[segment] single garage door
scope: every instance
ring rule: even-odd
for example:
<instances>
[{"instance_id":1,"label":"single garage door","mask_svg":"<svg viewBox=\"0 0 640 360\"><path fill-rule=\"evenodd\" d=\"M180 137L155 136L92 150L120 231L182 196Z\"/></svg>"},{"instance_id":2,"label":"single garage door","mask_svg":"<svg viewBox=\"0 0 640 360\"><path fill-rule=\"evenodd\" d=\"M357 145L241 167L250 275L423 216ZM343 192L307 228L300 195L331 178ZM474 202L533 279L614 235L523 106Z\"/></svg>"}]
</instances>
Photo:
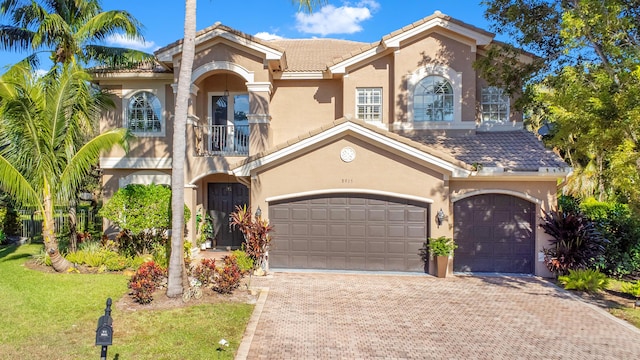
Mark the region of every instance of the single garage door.
<instances>
[{"instance_id":1,"label":"single garage door","mask_svg":"<svg viewBox=\"0 0 640 360\"><path fill-rule=\"evenodd\" d=\"M336 195L300 198L270 204L269 209L270 220L274 227L274 238L270 252L270 265L276 268L297 268L398 271L424 271L424 267L418 254L428 234L428 204L394 198L355 194L334 194Z\"/></svg>"},{"instance_id":2,"label":"single garage door","mask_svg":"<svg viewBox=\"0 0 640 360\"><path fill-rule=\"evenodd\" d=\"M534 252L535 204L520 198L508 195L498 194L484 194L463 199L454 203L454 238L458 245L454 255L454 271L477 272L523 273L530 274L534 272Z\"/></svg>"}]
</instances>

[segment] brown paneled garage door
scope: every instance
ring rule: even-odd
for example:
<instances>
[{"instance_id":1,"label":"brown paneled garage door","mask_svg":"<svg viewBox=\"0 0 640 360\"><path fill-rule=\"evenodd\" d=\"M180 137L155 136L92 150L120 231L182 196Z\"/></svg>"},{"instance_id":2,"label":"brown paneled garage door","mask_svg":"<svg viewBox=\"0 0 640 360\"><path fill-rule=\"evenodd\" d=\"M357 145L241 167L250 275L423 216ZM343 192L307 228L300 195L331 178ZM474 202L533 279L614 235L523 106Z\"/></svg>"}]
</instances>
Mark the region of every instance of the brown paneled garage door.
<instances>
[{"instance_id":1,"label":"brown paneled garage door","mask_svg":"<svg viewBox=\"0 0 640 360\"><path fill-rule=\"evenodd\" d=\"M423 271L424 267L418 253L427 236L428 204L394 198L354 194L337 194L329 196L308 197L269 204L269 218L274 227L274 238L270 252L270 263L273 268L296 268L407 271Z\"/></svg>"},{"instance_id":2,"label":"brown paneled garage door","mask_svg":"<svg viewBox=\"0 0 640 360\"><path fill-rule=\"evenodd\" d=\"M454 203L454 238L458 245L454 257L454 271L477 272L523 273L530 274L534 272L535 214L535 204L520 198L508 195L498 194L484 194L463 199Z\"/></svg>"}]
</instances>

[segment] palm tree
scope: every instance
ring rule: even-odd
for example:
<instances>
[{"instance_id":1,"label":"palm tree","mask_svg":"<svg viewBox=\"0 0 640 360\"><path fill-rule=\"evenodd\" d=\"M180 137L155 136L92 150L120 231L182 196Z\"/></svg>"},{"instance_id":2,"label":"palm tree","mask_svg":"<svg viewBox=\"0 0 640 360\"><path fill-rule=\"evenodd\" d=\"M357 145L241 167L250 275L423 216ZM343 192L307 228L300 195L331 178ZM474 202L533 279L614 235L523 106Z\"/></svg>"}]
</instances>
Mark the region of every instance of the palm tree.
<instances>
[{"instance_id":1,"label":"palm tree","mask_svg":"<svg viewBox=\"0 0 640 360\"><path fill-rule=\"evenodd\" d=\"M184 37L180 67L175 109L172 164L172 201L171 205L172 211L172 221L171 252L169 262L167 290L167 297L177 297L182 295L184 285L185 270L183 250L184 242L184 165L186 146L186 122L188 115L188 105L190 93L192 68L195 54L196 14L196 0L185 0L185 14Z\"/></svg>"},{"instance_id":2,"label":"palm tree","mask_svg":"<svg viewBox=\"0 0 640 360\"><path fill-rule=\"evenodd\" d=\"M60 65L41 77L36 76L32 68L23 62L15 65L0 78L0 188L8 193L22 205L34 207L43 215L43 235L45 250L51 258L53 266L57 271L65 271L72 265L60 255L55 231L53 214L55 205L67 203L77 191L83 179L97 162L101 152L111 149L117 143L126 148L127 129L116 129L96 135L96 123L102 111L113 104L108 94L91 86L89 74L75 64Z\"/></svg>"},{"instance_id":3,"label":"palm tree","mask_svg":"<svg viewBox=\"0 0 640 360\"><path fill-rule=\"evenodd\" d=\"M196 15L196 0L185 0L185 15L184 36L175 108L172 160L172 201L171 205L172 213L171 253L169 261L167 292L167 297L179 297L183 292L183 288L188 285L185 282L186 274L183 255L184 237L183 231L184 227L184 163L186 147L186 122L188 115L188 106L191 83L191 76L195 53ZM298 0L300 7L310 11L316 5L326 2L325 0Z\"/></svg>"},{"instance_id":4,"label":"palm tree","mask_svg":"<svg viewBox=\"0 0 640 360\"><path fill-rule=\"evenodd\" d=\"M65 64L77 60L84 64L95 62L113 67L121 67L153 60L152 55L129 49L104 46L103 42L109 35L121 33L133 39L141 39L141 25L128 11L116 10L103 12L99 0L1 0L0 5L0 16L9 20L9 24L0 26L0 49L14 51L32 51L28 58L32 65L37 64L37 52L50 52L54 64L61 63Z\"/></svg>"}]
</instances>

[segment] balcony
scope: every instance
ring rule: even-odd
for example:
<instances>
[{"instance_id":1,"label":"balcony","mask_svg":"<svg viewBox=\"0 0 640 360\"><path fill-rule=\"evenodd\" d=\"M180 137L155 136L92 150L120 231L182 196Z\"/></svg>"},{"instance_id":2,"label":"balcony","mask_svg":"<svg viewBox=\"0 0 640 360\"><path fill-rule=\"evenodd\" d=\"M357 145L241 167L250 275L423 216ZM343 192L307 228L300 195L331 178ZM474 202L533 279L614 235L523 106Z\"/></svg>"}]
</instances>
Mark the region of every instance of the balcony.
<instances>
[{"instance_id":1,"label":"balcony","mask_svg":"<svg viewBox=\"0 0 640 360\"><path fill-rule=\"evenodd\" d=\"M209 128L208 136L206 136L206 142L203 156L247 156L249 152L249 125L211 125Z\"/></svg>"}]
</instances>

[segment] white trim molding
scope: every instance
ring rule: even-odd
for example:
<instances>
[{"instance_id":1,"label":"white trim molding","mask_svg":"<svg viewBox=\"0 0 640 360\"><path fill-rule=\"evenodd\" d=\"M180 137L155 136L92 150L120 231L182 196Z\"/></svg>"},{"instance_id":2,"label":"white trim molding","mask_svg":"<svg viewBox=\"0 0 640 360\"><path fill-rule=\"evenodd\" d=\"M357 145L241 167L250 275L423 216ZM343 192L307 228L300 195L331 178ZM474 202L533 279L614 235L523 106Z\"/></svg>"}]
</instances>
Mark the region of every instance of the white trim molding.
<instances>
[{"instance_id":1,"label":"white trim molding","mask_svg":"<svg viewBox=\"0 0 640 360\"><path fill-rule=\"evenodd\" d=\"M271 83L272 82L247 82L246 85L249 92L267 92L270 96L272 91L273 87Z\"/></svg>"},{"instance_id":2,"label":"white trim molding","mask_svg":"<svg viewBox=\"0 0 640 360\"><path fill-rule=\"evenodd\" d=\"M100 167L104 169L172 169L172 158L168 157L163 158L141 157L100 157Z\"/></svg>"},{"instance_id":3,"label":"white trim molding","mask_svg":"<svg viewBox=\"0 0 640 360\"><path fill-rule=\"evenodd\" d=\"M311 196L336 194L340 193L361 194L375 195L384 196L415 201L431 204L434 202L432 199L423 197L399 193L378 190L368 189L346 188L338 188L334 189L328 189L316 190L304 192L287 194L269 197L264 200L268 203L303 197Z\"/></svg>"},{"instance_id":4,"label":"white trim molding","mask_svg":"<svg viewBox=\"0 0 640 360\"><path fill-rule=\"evenodd\" d=\"M119 188L122 188L130 184L138 184L147 185L154 184L171 185L171 175L158 171L150 170L137 171L119 179Z\"/></svg>"},{"instance_id":5,"label":"white trim molding","mask_svg":"<svg viewBox=\"0 0 640 360\"><path fill-rule=\"evenodd\" d=\"M315 135L297 142L291 145L260 158L244 164L232 170L236 176L250 176L251 170L282 159L296 153L316 144L348 132L351 132L365 137L375 142L392 148L418 160L427 162L450 173L455 177L468 177L472 172L440 158L420 150L412 146L396 140L384 135L351 122L344 122Z\"/></svg>"},{"instance_id":6,"label":"white trim molding","mask_svg":"<svg viewBox=\"0 0 640 360\"><path fill-rule=\"evenodd\" d=\"M478 190L464 191L460 193L453 192L451 196L451 202L454 203L460 200L473 196L487 194L501 194L513 196L529 201L538 205L540 205L544 202L542 200L534 197L529 194L521 192L511 190L499 189L482 189Z\"/></svg>"},{"instance_id":7,"label":"white trim molding","mask_svg":"<svg viewBox=\"0 0 640 360\"><path fill-rule=\"evenodd\" d=\"M213 61L203 65L199 67L193 71L191 79L192 83L196 82L199 78L209 72L217 70L224 70L232 72L237 74L243 78L246 82L250 83L254 83L254 72L250 71L243 67L237 64L231 62L225 61Z\"/></svg>"}]
</instances>

